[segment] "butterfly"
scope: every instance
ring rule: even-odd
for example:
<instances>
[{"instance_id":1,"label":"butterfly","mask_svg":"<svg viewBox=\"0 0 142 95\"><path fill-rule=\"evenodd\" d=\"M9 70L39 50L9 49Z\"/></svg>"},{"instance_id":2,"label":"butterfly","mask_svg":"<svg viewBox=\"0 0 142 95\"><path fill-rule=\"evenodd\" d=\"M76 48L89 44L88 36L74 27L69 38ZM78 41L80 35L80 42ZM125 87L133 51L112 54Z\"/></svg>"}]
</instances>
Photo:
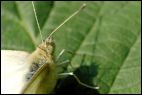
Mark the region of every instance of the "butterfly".
<instances>
[{"instance_id":1,"label":"butterfly","mask_svg":"<svg viewBox=\"0 0 142 95\"><path fill-rule=\"evenodd\" d=\"M55 87L56 84L58 79L58 74L57 69L56 69L58 65L55 63L59 60L55 59L54 53L55 49L55 44L53 40L52 36L56 31L73 17L78 14L81 10L85 8L86 4L83 4L79 9L70 16L54 30L50 33L48 37L40 44L39 45L33 53L25 55L28 56L24 59L24 58L21 57L17 60L23 60L23 58L25 63L29 63L28 64L26 67L31 69L28 69L28 72L26 68L26 70L21 78L22 82L23 83L23 80L22 79L24 79L23 77L27 76L27 81L24 81L24 84L23 84L22 85L19 91L16 91L19 93L19 92L24 94L44 94L51 93ZM89 85L83 83L79 80L77 76L72 73L65 73L60 75L69 75L74 76L75 79L81 84L87 87L93 88L94 89L98 89L98 87L94 87L88 86ZM41 33L41 30L39 26L38 21L36 14L36 10L35 9L33 1L32 3L33 9L39 30ZM64 50L60 52L59 56L63 54ZM13 90L10 92L15 93ZM24 56L24 54L21 54L21 56ZM19 85L21 84L19 81ZM21 91L22 89L22 92L20 92ZM11 56L13 56L12 54ZM5 85L4 83L3 85ZM28 62L25 62L26 61Z\"/></svg>"}]
</instances>

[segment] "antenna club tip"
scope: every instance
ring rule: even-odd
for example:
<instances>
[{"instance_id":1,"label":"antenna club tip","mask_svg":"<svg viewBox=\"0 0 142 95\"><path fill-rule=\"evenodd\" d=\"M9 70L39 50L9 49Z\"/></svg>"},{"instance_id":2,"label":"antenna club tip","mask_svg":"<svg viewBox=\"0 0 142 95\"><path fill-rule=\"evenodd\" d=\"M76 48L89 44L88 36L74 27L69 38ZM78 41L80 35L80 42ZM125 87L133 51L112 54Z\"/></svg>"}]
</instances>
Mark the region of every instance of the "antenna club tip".
<instances>
[{"instance_id":1,"label":"antenna club tip","mask_svg":"<svg viewBox=\"0 0 142 95\"><path fill-rule=\"evenodd\" d=\"M95 89L100 89L100 87L95 87Z\"/></svg>"},{"instance_id":2,"label":"antenna club tip","mask_svg":"<svg viewBox=\"0 0 142 95\"><path fill-rule=\"evenodd\" d=\"M85 3L84 2L82 6L85 7L88 5Z\"/></svg>"},{"instance_id":3,"label":"antenna club tip","mask_svg":"<svg viewBox=\"0 0 142 95\"><path fill-rule=\"evenodd\" d=\"M81 7L81 9L83 9L87 6L86 3L83 3Z\"/></svg>"}]
</instances>

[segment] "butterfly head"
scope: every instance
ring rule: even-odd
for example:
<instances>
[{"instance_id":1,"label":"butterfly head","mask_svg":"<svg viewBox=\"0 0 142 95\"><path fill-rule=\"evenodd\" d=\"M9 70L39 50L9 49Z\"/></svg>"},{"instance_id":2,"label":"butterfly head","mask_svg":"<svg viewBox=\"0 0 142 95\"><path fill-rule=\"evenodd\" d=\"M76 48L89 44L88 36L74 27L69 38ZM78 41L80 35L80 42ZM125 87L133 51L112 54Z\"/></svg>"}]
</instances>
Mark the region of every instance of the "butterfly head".
<instances>
[{"instance_id":1,"label":"butterfly head","mask_svg":"<svg viewBox=\"0 0 142 95\"><path fill-rule=\"evenodd\" d=\"M43 50L47 53L49 54L53 54L54 53L55 45L54 41L52 37L50 37L46 39L43 43L39 45L39 48Z\"/></svg>"}]
</instances>

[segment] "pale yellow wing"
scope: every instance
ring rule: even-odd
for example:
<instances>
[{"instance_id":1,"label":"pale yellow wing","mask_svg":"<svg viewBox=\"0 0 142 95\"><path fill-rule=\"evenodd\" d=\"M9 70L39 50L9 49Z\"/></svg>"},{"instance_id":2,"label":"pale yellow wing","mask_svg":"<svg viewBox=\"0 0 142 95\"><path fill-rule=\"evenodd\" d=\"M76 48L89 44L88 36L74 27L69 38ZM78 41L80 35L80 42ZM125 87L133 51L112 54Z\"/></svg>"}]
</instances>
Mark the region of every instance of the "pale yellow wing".
<instances>
[{"instance_id":1,"label":"pale yellow wing","mask_svg":"<svg viewBox=\"0 0 142 95\"><path fill-rule=\"evenodd\" d=\"M49 66L50 65L46 63L42 65L33 76L31 80L29 82L25 87L22 92L22 93L27 94L47 94L52 92L56 84L57 80L57 73L55 64L53 64Z\"/></svg>"}]
</instances>

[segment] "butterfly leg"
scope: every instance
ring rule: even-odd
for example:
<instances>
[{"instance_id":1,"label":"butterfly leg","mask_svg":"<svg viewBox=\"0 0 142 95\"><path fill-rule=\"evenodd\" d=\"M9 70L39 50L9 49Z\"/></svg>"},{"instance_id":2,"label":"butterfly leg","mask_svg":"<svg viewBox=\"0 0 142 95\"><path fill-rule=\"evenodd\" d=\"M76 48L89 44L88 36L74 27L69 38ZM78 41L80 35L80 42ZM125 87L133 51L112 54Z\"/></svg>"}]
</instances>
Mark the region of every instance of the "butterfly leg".
<instances>
[{"instance_id":1,"label":"butterfly leg","mask_svg":"<svg viewBox=\"0 0 142 95\"><path fill-rule=\"evenodd\" d=\"M84 83L80 81L80 79L72 72L68 72L70 73L62 73L58 75L61 76L68 76L68 75L72 76L76 79L79 84L89 88L95 89L99 89L99 87L97 86L91 86ZM64 49L59 53L59 55L57 57L57 62L59 59L65 52L73 55L77 53L70 52L72 51L68 51ZM62 62L58 65L62 65L68 63L69 63L72 68L73 68L69 60L66 60Z\"/></svg>"},{"instance_id":2,"label":"butterfly leg","mask_svg":"<svg viewBox=\"0 0 142 95\"><path fill-rule=\"evenodd\" d=\"M56 60L57 64L60 58L64 53L68 53L72 55L77 54L70 51L64 49L63 48L57 57ZM61 62L57 65L65 65L63 64L69 63L72 68L70 61L71 60L66 60Z\"/></svg>"},{"instance_id":3,"label":"butterfly leg","mask_svg":"<svg viewBox=\"0 0 142 95\"><path fill-rule=\"evenodd\" d=\"M56 59L57 62L61 56L65 53L68 53L72 55L77 54L70 51L63 49L62 49L60 53L58 55Z\"/></svg>"},{"instance_id":4,"label":"butterfly leg","mask_svg":"<svg viewBox=\"0 0 142 95\"><path fill-rule=\"evenodd\" d=\"M60 53L58 55L56 61L58 61L61 56L62 56L65 51L65 49L62 49Z\"/></svg>"},{"instance_id":5,"label":"butterfly leg","mask_svg":"<svg viewBox=\"0 0 142 95\"><path fill-rule=\"evenodd\" d=\"M69 61L71 60L66 60L61 62L57 65L63 65L71 62Z\"/></svg>"},{"instance_id":6,"label":"butterfly leg","mask_svg":"<svg viewBox=\"0 0 142 95\"><path fill-rule=\"evenodd\" d=\"M80 81L80 79L72 72L68 72L70 73L62 73L58 75L61 76L69 76L67 75L73 76L80 85L93 89L99 89L99 87L97 86L91 86L84 83Z\"/></svg>"}]
</instances>

